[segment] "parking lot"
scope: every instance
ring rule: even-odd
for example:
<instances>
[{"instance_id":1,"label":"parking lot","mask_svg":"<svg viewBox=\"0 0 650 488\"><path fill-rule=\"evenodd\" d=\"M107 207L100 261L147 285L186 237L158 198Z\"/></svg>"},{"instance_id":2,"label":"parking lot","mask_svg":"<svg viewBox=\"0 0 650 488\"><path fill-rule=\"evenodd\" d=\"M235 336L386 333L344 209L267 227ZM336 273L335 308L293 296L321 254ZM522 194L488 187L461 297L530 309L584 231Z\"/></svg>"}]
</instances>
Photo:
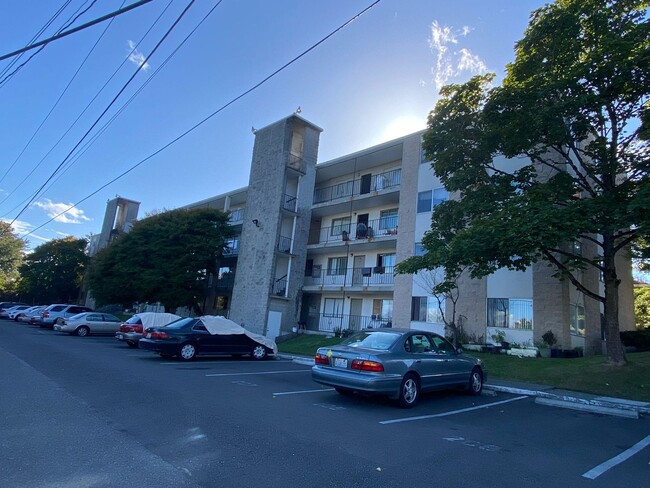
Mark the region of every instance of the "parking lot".
<instances>
[{"instance_id":1,"label":"parking lot","mask_svg":"<svg viewBox=\"0 0 650 488\"><path fill-rule=\"evenodd\" d=\"M110 337L75 337L12 322L0 321L0 347L2 430L0 480L0 486L264 486L328 487L459 486L504 487L541 486L645 487L650 473L650 420L616 418L537 405L530 397L490 392L476 398L457 392L426 394L414 409L403 410L384 398L344 397L311 381L310 367L284 359L261 361L227 358L203 358L187 363L163 359L145 351L129 348Z\"/></svg>"}]
</instances>

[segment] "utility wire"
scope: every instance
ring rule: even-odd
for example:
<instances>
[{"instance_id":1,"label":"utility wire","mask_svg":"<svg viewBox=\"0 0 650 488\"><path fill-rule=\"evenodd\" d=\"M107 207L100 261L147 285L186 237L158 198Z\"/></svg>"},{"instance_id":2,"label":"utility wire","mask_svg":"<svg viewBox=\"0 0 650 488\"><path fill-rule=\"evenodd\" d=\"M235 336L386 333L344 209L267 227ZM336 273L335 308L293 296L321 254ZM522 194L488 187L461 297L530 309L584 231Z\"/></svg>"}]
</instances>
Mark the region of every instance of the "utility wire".
<instances>
[{"instance_id":1,"label":"utility wire","mask_svg":"<svg viewBox=\"0 0 650 488\"><path fill-rule=\"evenodd\" d=\"M378 4L382 0L375 0L372 4L362 10L329 34L282 66L258 83L230 101L175 138L151 154L129 168L85 197L24 235L20 238L24 238L48 224L98 193L102 190L120 179L180 140L192 132L219 113L269 80L323 43L344 28Z\"/></svg>"},{"instance_id":2,"label":"utility wire","mask_svg":"<svg viewBox=\"0 0 650 488\"><path fill-rule=\"evenodd\" d=\"M91 55L112 24L115 19L111 19L104 29L101 34L87 54L63 90L54 104L34 132L14 161L0 178L0 184L20 159L55 109L63 97L67 92L69 88ZM122 4L123 5L125 1L124 0Z\"/></svg>"},{"instance_id":3,"label":"utility wire","mask_svg":"<svg viewBox=\"0 0 650 488\"><path fill-rule=\"evenodd\" d=\"M89 134L117 100L136 76L149 59L158 49L184 16L196 0L191 0L176 20L150 52L133 74L120 90L79 141L62 161L25 206L14 218L11 223L12 225L29 206L40 192L55 175L70 157L74 151L78 148Z\"/></svg>"},{"instance_id":4,"label":"utility wire","mask_svg":"<svg viewBox=\"0 0 650 488\"><path fill-rule=\"evenodd\" d=\"M17 73L47 46L43 45L24 62L17 67L10 73L5 76L0 81L0 88L4 87L13 77ZM74 18L71 17L56 33L58 34L71 25L80 17L90 9L95 4L97 0L93 0L91 4L84 10L82 12L78 13L88 1L87 1L78 8L74 15L73 13Z\"/></svg>"},{"instance_id":5,"label":"utility wire","mask_svg":"<svg viewBox=\"0 0 650 488\"><path fill-rule=\"evenodd\" d=\"M153 1L154 0L140 0L140 1L91 21L69 30L60 33L42 41L29 45L10 53L0 56L0 61L17 55L36 48L72 34L122 14Z\"/></svg>"}]
</instances>

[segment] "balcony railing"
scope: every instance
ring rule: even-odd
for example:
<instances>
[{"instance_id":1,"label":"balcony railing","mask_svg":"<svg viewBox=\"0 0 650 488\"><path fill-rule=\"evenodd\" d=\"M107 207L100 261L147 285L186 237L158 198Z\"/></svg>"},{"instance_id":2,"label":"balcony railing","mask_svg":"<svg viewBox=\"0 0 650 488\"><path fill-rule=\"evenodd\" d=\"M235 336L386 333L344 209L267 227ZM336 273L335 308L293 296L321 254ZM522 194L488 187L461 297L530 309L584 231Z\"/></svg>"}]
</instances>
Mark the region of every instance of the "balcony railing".
<instances>
[{"instance_id":1,"label":"balcony railing","mask_svg":"<svg viewBox=\"0 0 650 488\"><path fill-rule=\"evenodd\" d=\"M281 278L274 281L272 285L271 293L275 296L286 297L287 281L286 274L285 276Z\"/></svg>"},{"instance_id":2,"label":"balcony railing","mask_svg":"<svg viewBox=\"0 0 650 488\"><path fill-rule=\"evenodd\" d=\"M304 276L303 286L319 286L324 288L331 287L339 288L344 286L348 287L363 286L371 286L394 285L394 267L390 266L362 267L350 268L343 270L322 270L318 275Z\"/></svg>"},{"instance_id":3,"label":"balcony railing","mask_svg":"<svg viewBox=\"0 0 650 488\"><path fill-rule=\"evenodd\" d=\"M288 167L289 167L303 174L305 173L306 169L306 164L302 157L299 156L292 153L290 153L288 157Z\"/></svg>"},{"instance_id":4,"label":"balcony railing","mask_svg":"<svg viewBox=\"0 0 650 488\"><path fill-rule=\"evenodd\" d=\"M348 330L352 331L356 331L367 328L392 327L392 317L383 317L379 315L366 316L356 315L329 314L324 313L318 315L308 316L306 323L306 329L330 332L336 332Z\"/></svg>"},{"instance_id":5,"label":"balcony railing","mask_svg":"<svg viewBox=\"0 0 650 488\"><path fill-rule=\"evenodd\" d=\"M371 220L366 224L354 224L350 223L330 225L330 226L310 231L309 240L308 244L314 244L334 242L342 242L362 240L370 240L379 237L396 236L398 231L398 216L387 216L379 219Z\"/></svg>"},{"instance_id":6,"label":"balcony railing","mask_svg":"<svg viewBox=\"0 0 650 488\"><path fill-rule=\"evenodd\" d=\"M284 209L292 212L296 212L297 210L297 197L292 195L284 194L283 199L283 207Z\"/></svg>"},{"instance_id":7,"label":"balcony railing","mask_svg":"<svg viewBox=\"0 0 650 488\"><path fill-rule=\"evenodd\" d=\"M278 250L281 252L285 253L289 253L291 252L292 240L291 238L284 236L280 236L278 242Z\"/></svg>"},{"instance_id":8,"label":"balcony railing","mask_svg":"<svg viewBox=\"0 0 650 488\"><path fill-rule=\"evenodd\" d=\"M223 252L223 256L238 256L239 252L239 244L240 244L239 240L233 240L228 243L228 245L224 248Z\"/></svg>"},{"instance_id":9,"label":"balcony railing","mask_svg":"<svg viewBox=\"0 0 650 488\"><path fill-rule=\"evenodd\" d=\"M401 181L401 169L396 169L390 171L378 174L372 176L370 180L356 179L346 181L332 186L315 189L314 193L313 204L323 203L355 195L367 194L371 191L381 191L399 186Z\"/></svg>"},{"instance_id":10,"label":"balcony railing","mask_svg":"<svg viewBox=\"0 0 650 488\"><path fill-rule=\"evenodd\" d=\"M244 210L243 208L237 208L239 209L234 209L230 211L229 223L231 224L235 224L243 222Z\"/></svg>"}]
</instances>

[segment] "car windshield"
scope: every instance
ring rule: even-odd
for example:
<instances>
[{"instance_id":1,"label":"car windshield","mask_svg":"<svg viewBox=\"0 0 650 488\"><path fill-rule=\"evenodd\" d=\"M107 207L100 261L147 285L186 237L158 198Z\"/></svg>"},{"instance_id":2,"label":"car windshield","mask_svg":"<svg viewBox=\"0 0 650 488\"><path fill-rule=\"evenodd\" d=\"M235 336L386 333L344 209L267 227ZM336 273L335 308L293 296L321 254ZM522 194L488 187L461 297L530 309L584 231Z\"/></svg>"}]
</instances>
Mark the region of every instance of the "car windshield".
<instances>
[{"instance_id":1,"label":"car windshield","mask_svg":"<svg viewBox=\"0 0 650 488\"><path fill-rule=\"evenodd\" d=\"M178 320L169 324L165 326L165 328L174 329L179 329L184 327L188 325L189 324L193 324L193 323L198 320L194 318L185 318Z\"/></svg>"},{"instance_id":2,"label":"car windshield","mask_svg":"<svg viewBox=\"0 0 650 488\"><path fill-rule=\"evenodd\" d=\"M136 316L132 316L132 317L128 319L125 323L130 324L142 324L142 321L140 317Z\"/></svg>"},{"instance_id":3,"label":"car windshield","mask_svg":"<svg viewBox=\"0 0 650 488\"><path fill-rule=\"evenodd\" d=\"M387 350L393 345L400 336L400 334L393 332L371 332L359 332L342 342L341 344L352 347L370 348L372 349Z\"/></svg>"}]
</instances>

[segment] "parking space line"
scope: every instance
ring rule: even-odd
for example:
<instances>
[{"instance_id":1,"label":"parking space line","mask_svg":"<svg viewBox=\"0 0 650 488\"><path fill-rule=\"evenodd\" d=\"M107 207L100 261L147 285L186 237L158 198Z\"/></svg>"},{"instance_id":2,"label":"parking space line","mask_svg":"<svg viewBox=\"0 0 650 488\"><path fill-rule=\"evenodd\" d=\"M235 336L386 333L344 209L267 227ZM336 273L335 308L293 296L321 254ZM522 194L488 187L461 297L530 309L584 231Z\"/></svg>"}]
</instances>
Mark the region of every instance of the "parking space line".
<instances>
[{"instance_id":1,"label":"parking space line","mask_svg":"<svg viewBox=\"0 0 650 488\"><path fill-rule=\"evenodd\" d=\"M273 396L282 396L287 395L302 394L309 393L326 392L333 391L336 389L332 388L329 388L325 389L305 390L299 391L279 392L273 393Z\"/></svg>"},{"instance_id":2,"label":"parking space line","mask_svg":"<svg viewBox=\"0 0 650 488\"><path fill-rule=\"evenodd\" d=\"M650 445L650 435L649 435L625 451L590 470L581 476L593 480L613 467L628 459L649 445Z\"/></svg>"},{"instance_id":3,"label":"parking space line","mask_svg":"<svg viewBox=\"0 0 650 488\"><path fill-rule=\"evenodd\" d=\"M383 425L428 419L448 416L491 407L516 401L528 398L528 396L520 396L510 399L491 403L457 410L438 414L427 415L414 417L410 417L384 421L378 422Z\"/></svg>"},{"instance_id":4,"label":"parking space line","mask_svg":"<svg viewBox=\"0 0 650 488\"><path fill-rule=\"evenodd\" d=\"M171 362L164 362L158 363L161 365L179 365L202 364L230 364L234 363L245 364L255 364L255 363L238 360L230 360L226 361L199 361L183 362L179 361ZM291 361L278 360L280 361L274 361L274 363L291 363Z\"/></svg>"},{"instance_id":5,"label":"parking space line","mask_svg":"<svg viewBox=\"0 0 650 488\"><path fill-rule=\"evenodd\" d=\"M235 376L259 375L274 374L299 373L311 372L311 369L307 370L296 370L274 371L258 372L236 373L229 373L207 374L204 376L208 377L212 377Z\"/></svg>"}]
</instances>

